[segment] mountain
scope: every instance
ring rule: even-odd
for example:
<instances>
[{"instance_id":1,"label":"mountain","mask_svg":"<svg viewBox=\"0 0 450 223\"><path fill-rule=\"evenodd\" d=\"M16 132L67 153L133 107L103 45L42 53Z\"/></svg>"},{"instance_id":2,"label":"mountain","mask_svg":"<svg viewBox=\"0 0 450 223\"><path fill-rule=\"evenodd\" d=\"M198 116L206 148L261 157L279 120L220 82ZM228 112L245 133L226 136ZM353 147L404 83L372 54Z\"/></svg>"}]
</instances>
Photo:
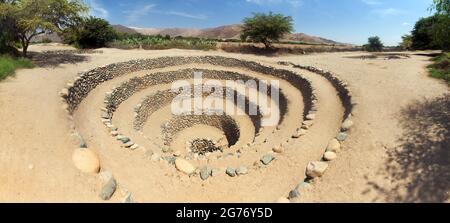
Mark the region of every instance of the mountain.
<instances>
[{"instance_id":1,"label":"mountain","mask_svg":"<svg viewBox=\"0 0 450 223\"><path fill-rule=\"evenodd\" d=\"M118 25L113 26L116 30L120 32L133 33L139 33L147 35L168 35L172 37L180 36L187 37L211 38L214 39L239 39L241 29L240 25L234 24L236 25L227 25L213 28L201 29L191 28L193 29L185 28L164 28L160 29L156 28L147 28L129 27ZM290 34L283 39L283 41L300 42L315 44L342 44L337 42L323 38L309 35L302 33L293 33L295 34Z\"/></svg>"},{"instance_id":2,"label":"mountain","mask_svg":"<svg viewBox=\"0 0 450 223\"><path fill-rule=\"evenodd\" d=\"M139 33L135 30L131 28L121 25L112 25L113 28L118 32L130 34L136 34Z\"/></svg>"}]
</instances>

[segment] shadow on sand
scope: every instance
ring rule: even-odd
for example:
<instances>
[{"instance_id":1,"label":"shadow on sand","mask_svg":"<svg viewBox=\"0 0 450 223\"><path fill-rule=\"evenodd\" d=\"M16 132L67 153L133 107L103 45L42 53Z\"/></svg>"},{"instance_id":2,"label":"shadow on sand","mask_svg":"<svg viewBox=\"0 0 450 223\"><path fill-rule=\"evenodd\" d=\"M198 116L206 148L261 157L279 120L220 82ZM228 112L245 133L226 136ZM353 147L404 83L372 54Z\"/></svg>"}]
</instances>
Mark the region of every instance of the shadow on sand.
<instances>
[{"instance_id":1,"label":"shadow on sand","mask_svg":"<svg viewBox=\"0 0 450 223\"><path fill-rule=\"evenodd\" d=\"M86 55L81 55L83 54L98 53L95 51L91 51L93 52L88 51L72 50L55 50L57 51L34 52L30 52L29 55L34 64L39 67L50 68L54 68L59 66L62 64L74 64L88 61L89 57Z\"/></svg>"},{"instance_id":2,"label":"shadow on sand","mask_svg":"<svg viewBox=\"0 0 450 223\"><path fill-rule=\"evenodd\" d=\"M404 130L404 134L399 138L399 146L389 150L389 158L387 163L385 169L392 179L393 189L386 189L374 183L368 183L375 189L383 194L388 202L445 202L449 200L450 182L450 93L438 98L414 103L408 106L401 111L399 115L401 125Z\"/></svg>"}]
</instances>

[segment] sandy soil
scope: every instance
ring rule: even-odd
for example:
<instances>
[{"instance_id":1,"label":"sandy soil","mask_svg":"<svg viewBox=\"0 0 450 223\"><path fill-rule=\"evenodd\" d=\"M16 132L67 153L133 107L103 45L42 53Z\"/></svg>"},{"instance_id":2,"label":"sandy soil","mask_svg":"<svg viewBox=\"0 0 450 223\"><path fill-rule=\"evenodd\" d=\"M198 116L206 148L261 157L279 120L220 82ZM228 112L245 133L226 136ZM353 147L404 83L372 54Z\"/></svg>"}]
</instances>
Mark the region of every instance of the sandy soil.
<instances>
[{"instance_id":1,"label":"sandy soil","mask_svg":"<svg viewBox=\"0 0 450 223\"><path fill-rule=\"evenodd\" d=\"M425 68L428 63L428 57L412 55L409 59L395 60L364 60L347 58L363 53L332 53L296 56L268 57L212 52L177 50L156 51L101 49L103 53L76 56L72 63L20 71L14 76L0 83L0 118L2 125L0 132L0 202L100 202L98 176L80 173L70 160L75 147L69 134L70 122L61 108L62 104L58 92L80 72L107 64L134 59L174 56L217 55L262 62L264 64L294 71L311 81L318 94L318 111L315 123L306 136L283 145L288 149L268 167L256 170L251 169L248 175L235 178L230 178L223 174L205 181L183 175L165 163L150 162L142 149L133 152L124 150L117 141L113 140L100 120L100 109L103 105L104 93L120 83L133 77L151 73L151 71L131 73L107 82L94 89L81 104L75 113L76 127L85 138L90 148L99 154L103 169L113 172L121 189L129 190L137 202L271 202L285 195L304 178L304 168L310 160L319 160L328 141L337 134L342 119L343 109L336 91L325 78L312 73L278 65L279 60L331 70L348 83L358 104L353 118L355 125L337 160L332 162L324 177L313 182L311 186L302 190L300 202L399 202L403 201L422 202L444 202L449 200L449 181L448 130L440 139L427 143L416 141L411 145L408 141L415 126L404 127L405 109L411 109L411 104L420 104L427 100L434 100L450 91L445 83L428 77ZM292 109L288 112L286 121L279 132L273 134L267 144L258 144L258 149L245 152L240 158L232 157L214 162L219 167L246 165L251 166L253 162L290 136L301 121L302 99L289 83L282 83ZM150 89L138 93L121 105L113 121L120 129L133 137L139 145L146 145L146 139L133 132L131 124L133 109L141 97L152 93ZM31 46L30 51L68 49L63 46ZM153 125L149 122L143 135L151 135L158 121ZM122 198L119 190L110 201L119 203ZM420 160L431 151L435 151L432 160ZM240 73L256 76L260 75L241 69ZM406 162L400 157L413 154ZM411 172L404 178L399 172ZM201 166L209 163L199 161L196 165ZM420 129L422 123L418 121L416 128ZM432 131L422 135L431 137ZM159 120L157 114L151 120ZM432 123L442 127L446 124ZM231 71L235 68L220 68ZM448 120L448 116L437 121ZM172 67L177 70L183 67Z\"/></svg>"}]
</instances>

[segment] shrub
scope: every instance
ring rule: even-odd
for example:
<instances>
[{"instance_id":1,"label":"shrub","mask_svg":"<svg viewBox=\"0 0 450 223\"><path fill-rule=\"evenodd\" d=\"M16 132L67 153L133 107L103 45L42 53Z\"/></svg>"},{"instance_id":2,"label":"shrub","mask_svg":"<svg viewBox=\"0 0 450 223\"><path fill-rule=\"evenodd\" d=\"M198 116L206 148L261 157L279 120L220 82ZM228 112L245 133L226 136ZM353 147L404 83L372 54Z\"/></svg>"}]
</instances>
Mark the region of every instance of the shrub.
<instances>
[{"instance_id":1,"label":"shrub","mask_svg":"<svg viewBox=\"0 0 450 223\"><path fill-rule=\"evenodd\" d=\"M105 47L106 45L117 37L117 34L107 21L101 18L89 17L83 21L80 28L73 28L69 34L66 34L66 38L68 38L68 41L73 41L76 46L82 48L98 48Z\"/></svg>"},{"instance_id":2,"label":"shrub","mask_svg":"<svg viewBox=\"0 0 450 223\"><path fill-rule=\"evenodd\" d=\"M373 36L375 37L370 37L368 40L368 44L364 46L364 49L370 52L378 52L382 51L384 46L383 45L379 37L377 36Z\"/></svg>"},{"instance_id":3,"label":"shrub","mask_svg":"<svg viewBox=\"0 0 450 223\"><path fill-rule=\"evenodd\" d=\"M293 21L292 17L288 16L287 17L281 14L273 14L271 11L269 14L259 13L255 13L253 17L245 18L243 22L242 29L241 38L243 42L249 40L255 42L263 43L265 45L266 49L270 48L273 42L277 42L285 35L293 32Z\"/></svg>"},{"instance_id":4,"label":"shrub","mask_svg":"<svg viewBox=\"0 0 450 223\"><path fill-rule=\"evenodd\" d=\"M8 76L14 74L15 70L21 68L31 68L34 66L30 60L25 58L17 58L6 56L0 56L0 81L4 79Z\"/></svg>"},{"instance_id":5,"label":"shrub","mask_svg":"<svg viewBox=\"0 0 450 223\"><path fill-rule=\"evenodd\" d=\"M178 48L179 49L189 49L208 50L215 49L217 42L213 40L204 39L200 38L184 37L180 37L172 38L169 36L163 36L159 35L155 36L147 36L139 34L132 34L128 35L122 35L122 39L118 39L107 45L114 48L127 49L135 49L140 48L149 50Z\"/></svg>"},{"instance_id":6,"label":"shrub","mask_svg":"<svg viewBox=\"0 0 450 223\"><path fill-rule=\"evenodd\" d=\"M449 85L450 85L450 53L442 53L442 54L434 58L433 59L433 64L429 65L428 67L430 72L430 76L432 77L446 80Z\"/></svg>"}]
</instances>

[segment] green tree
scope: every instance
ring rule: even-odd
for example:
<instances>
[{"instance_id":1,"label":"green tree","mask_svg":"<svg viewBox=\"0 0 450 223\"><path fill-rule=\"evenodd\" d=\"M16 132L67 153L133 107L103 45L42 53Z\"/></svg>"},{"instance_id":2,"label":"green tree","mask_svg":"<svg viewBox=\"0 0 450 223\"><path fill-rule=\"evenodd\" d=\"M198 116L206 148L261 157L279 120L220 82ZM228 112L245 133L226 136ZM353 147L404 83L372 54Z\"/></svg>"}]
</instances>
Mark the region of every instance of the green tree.
<instances>
[{"instance_id":1,"label":"green tree","mask_svg":"<svg viewBox=\"0 0 450 223\"><path fill-rule=\"evenodd\" d=\"M439 14L443 14L450 15L450 0L433 0L433 3L431 9L434 10Z\"/></svg>"},{"instance_id":2,"label":"green tree","mask_svg":"<svg viewBox=\"0 0 450 223\"><path fill-rule=\"evenodd\" d=\"M0 0L0 31L1 29L0 36L0 54L14 54L18 53L14 46L17 39L16 30L16 26L15 21L13 17L13 6L11 1Z\"/></svg>"},{"instance_id":3,"label":"green tree","mask_svg":"<svg viewBox=\"0 0 450 223\"><path fill-rule=\"evenodd\" d=\"M383 46L384 47L379 37L377 36L373 36L375 37L369 37L368 40L368 45L367 43L364 47L367 51L372 52L378 51L378 52L383 50Z\"/></svg>"},{"instance_id":4,"label":"green tree","mask_svg":"<svg viewBox=\"0 0 450 223\"><path fill-rule=\"evenodd\" d=\"M248 17L243 20L241 39L244 41L250 40L250 41L263 43L266 48L270 48L273 42L279 41L284 35L288 34L293 32L293 19L289 16L285 16L281 14L274 14L271 12L267 14L261 13L254 13L253 17Z\"/></svg>"},{"instance_id":5,"label":"green tree","mask_svg":"<svg viewBox=\"0 0 450 223\"><path fill-rule=\"evenodd\" d=\"M19 0L15 1L9 1L11 7L10 16L15 20L16 34L22 46L23 56L27 56L27 52L29 44L32 38L40 34L51 32L60 32L64 29L71 26L75 26L77 22L79 22L83 13L87 12L88 9L81 0ZM6 0L4 4L9 4ZM0 14L4 14L3 10Z\"/></svg>"},{"instance_id":6,"label":"green tree","mask_svg":"<svg viewBox=\"0 0 450 223\"><path fill-rule=\"evenodd\" d=\"M400 43L400 47L405 50L410 50L412 47L412 36L410 35L403 35L402 38L402 42Z\"/></svg>"},{"instance_id":7,"label":"green tree","mask_svg":"<svg viewBox=\"0 0 450 223\"><path fill-rule=\"evenodd\" d=\"M416 50L434 49L438 48L433 40L434 40L433 30L433 26L437 23L437 16L430 16L432 17L423 18L419 19L419 20L415 25L413 31L411 32L412 38L412 48Z\"/></svg>"},{"instance_id":8,"label":"green tree","mask_svg":"<svg viewBox=\"0 0 450 223\"><path fill-rule=\"evenodd\" d=\"M116 38L117 38L117 34L113 28L106 20L100 18L90 17L83 21L80 28L76 32L75 37L75 41L76 45L82 48L98 48L106 46L106 44Z\"/></svg>"},{"instance_id":9,"label":"green tree","mask_svg":"<svg viewBox=\"0 0 450 223\"><path fill-rule=\"evenodd\" d=\"M434 15L437 17L435 23L434 23L431 31L432 33L432 45L436 46L440 49L445 51L449 51L450 49L450 16L437 14L438 15Z\"/></svg>"}]
</instances>

